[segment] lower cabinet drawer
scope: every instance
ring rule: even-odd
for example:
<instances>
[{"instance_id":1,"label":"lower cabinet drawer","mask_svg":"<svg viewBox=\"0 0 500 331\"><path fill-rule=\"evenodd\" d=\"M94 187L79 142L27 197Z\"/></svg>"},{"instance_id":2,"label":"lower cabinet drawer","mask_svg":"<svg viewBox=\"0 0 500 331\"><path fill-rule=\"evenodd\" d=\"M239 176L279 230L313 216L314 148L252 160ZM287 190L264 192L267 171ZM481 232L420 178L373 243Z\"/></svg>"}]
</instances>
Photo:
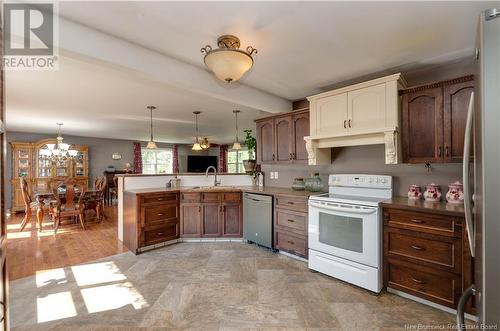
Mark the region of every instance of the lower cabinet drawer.
<instances>
[{"instance_id":1,"label":"lower cabinet drawer","mask_svg":"<svg viewBox=\"0 0 500 331\"><path fill-rule=\"evenodd\" d=\"M307 231L308 220L307 219L307 214L298 212L276 209L276 225L283 226L290 228L305 235Z\"/></svg>"},{"instance_id":2,"label":"lower cabinet drawer","mask_svg":"<svg viewBox=\"0 0 500 331\"><path fill-rule=\"evenodd\" d=\"M142 195L141 202L143 204L161 204L170 202L175 204L178 200L178 194L176 193L158 193L156 194L150 194L143 196Z\"/></svg>"},{"instance_id":3,"label":"lower cabinet drawer","mask_svg":"<svg viewBox=\"0 0 500 331\"><path fill-rule=\"evenodd\" d=\"M280 250L286 251L303 257L307 257L307 240L305 237L295 236L292 234L279 231L275 231L275 247Z\"/></svg>"},{"instance_id":4,"label":"lower cabinet drawer","mask_svg":"<svg viewBox=\"0 0 500 331\"><path fill-rule=\"evenodd\" d=\"M142 208L141 219L142 217L142 226L158 225L166 222L170 220L174 220L178 219L179 215L179 209L177 204L163 204L165 205L150 206Z\"/></svg>"},{"instance_id":5,"label":"lower cabinet drawer","mask_svg":"<svg viewBox=\"0 0 500 331\"><path fill-rule=\"evenodd\" d=\"M143 229L143 238L144 238L142 246L147 246L179 238L179 222L172 222L165 225L161 227L149 228Z\"/></svg>"},{"instance_id":6,"label":"lower cabinet drawer","mask_svg":"<svg viewBox=\"0 0 500 331\"><path fill-rule=\"evenodd\" d=\"M457 238L433 235L411 231L396 229L385 228L385 254L390 257L397 257L412 260L417 263L421 262L432 267L437 267L450 272L460 273L462 268L462 250L461 239Z\"/></svg>"},{"instance_id":7,"label":"lower cabinet drawer","mask_svg":"<svg viewBox=\"0 0 500 331\"><path fill-rule=\"evenodd\" d=\"M308 211L307 199L305 198L293 197L277 195L275 199L275 206L278 208L283 208L288 210L292 210L306 212Z\"/></svg>"},{"instance_id":8,"label":"lower cabinet drawer","mask_svg":"<svg viewBox=\"0 0 500 331\"><path fill-rule=\"evenodd\" d=\"M387 277L386 286L394 289L403 291L408 293L449 307L456 308L461 294L461 277L455 274L444 272L434 272L430 269L424 268L418 265L406 265L398 263L392 263L390 262L386 264L386 272Z\"/></svg>"}]
</instances>

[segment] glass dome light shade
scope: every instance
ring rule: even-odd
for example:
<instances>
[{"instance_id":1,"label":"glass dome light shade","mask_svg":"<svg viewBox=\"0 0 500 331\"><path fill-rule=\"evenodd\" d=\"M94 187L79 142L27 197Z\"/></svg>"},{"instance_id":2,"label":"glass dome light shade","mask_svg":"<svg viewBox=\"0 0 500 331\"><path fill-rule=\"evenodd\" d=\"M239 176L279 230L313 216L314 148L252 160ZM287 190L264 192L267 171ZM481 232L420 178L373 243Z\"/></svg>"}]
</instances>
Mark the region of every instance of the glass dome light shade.
<instances>
[{"instance_id":1,"label":"glass dome light shade","mask_svg":"<svg viewBox=\"0 0 500 331\"><path fill-rule=\"evenodd\" d=\"M253 59L249 54L237 49L224 48L220 49L217 49L210 52L205 56L204 61L208 67L215 75L220 80L230 83L239 80L253 65Z\"/></svg>"}]
</instances>

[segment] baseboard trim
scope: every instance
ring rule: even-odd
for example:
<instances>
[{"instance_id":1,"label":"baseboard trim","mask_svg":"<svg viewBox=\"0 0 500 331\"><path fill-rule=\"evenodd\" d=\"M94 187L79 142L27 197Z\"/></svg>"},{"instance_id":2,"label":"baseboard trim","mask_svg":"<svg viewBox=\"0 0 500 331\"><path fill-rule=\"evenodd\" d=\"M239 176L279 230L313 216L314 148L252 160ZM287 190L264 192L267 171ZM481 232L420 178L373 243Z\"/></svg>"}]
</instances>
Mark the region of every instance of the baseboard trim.
<instances>
[{"instance_id":1,"label":"baseboard trim","mask_svg":"<svg viewBox=\"0 0 500 331\"><path fill-rule=\"evenodd\" d=\"M308 260L299 256L294 255L290 253L283 251L279 251L279 253L288 257L298 260L302 262L308 263Z\"/></svg>"},{"instance_id":2,"label":"baseboard trim","mask_svg":"<svg viewBox=\"0 0 500 331\"><path fill-rule=\"evenodd\" d=\"M413 295L397 290L387 287L387 292L421 303L432 307L449 313L455 315L456 315L456 310L436 303L430 301L422 298L417 297ZM465 316L468 319L477 322L478 318L476 316L466 313Z\"/></svg>"}]
</instances>

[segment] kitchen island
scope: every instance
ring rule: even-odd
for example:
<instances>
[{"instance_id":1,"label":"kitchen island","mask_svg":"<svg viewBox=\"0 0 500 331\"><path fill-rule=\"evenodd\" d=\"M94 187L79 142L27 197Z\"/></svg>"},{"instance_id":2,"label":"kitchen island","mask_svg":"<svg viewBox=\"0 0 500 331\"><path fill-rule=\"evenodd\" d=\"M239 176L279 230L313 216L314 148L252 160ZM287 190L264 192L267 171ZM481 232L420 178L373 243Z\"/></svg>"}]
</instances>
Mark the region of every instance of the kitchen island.
<instances>
[{"instance_id":1,"label":"kitchen island","mask_svg":"<svg viewBox=\"0 0 500 331\"><path fill-rule=\"evenodd\" d=\"M243 231L242 206L242 193L254 193L272 196L274 201L275 229L275 247L302 257L307 257L307 201L309 196L314 193L303 191L295 191L289 188L269 187L260 187L250 185L230 186L184 186L177 188L158 187L129 189L122 192L123 219L122 228L123 243L136 254L146 250L181 241L242 241ZM280 243L279 237L287 239Z\"/></svg>"}]
</instances>

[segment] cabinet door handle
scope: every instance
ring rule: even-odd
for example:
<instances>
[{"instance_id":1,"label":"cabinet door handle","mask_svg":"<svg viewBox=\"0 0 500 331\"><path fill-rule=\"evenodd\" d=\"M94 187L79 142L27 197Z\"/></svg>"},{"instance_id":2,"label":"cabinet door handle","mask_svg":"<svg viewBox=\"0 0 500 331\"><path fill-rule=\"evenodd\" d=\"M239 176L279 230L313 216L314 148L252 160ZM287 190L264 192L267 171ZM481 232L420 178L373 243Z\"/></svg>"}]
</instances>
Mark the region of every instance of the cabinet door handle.
<instances>
[{"instance_id":1,"label":"cabinet door handle","mask_svg":"<svg viewBox=\"0 0 500 331\"><path fill-rule=\"evenodd\" d=\"M412 248L416 250L421 251L425 250L425 248L423 247L418 246L414 245L411 245L411 249Z\"/></svg>"},{"instance_id":2,"label":"cabinet door handle","mask_svg":"<svg viewBox=\"0 0 500 331\"><path fill-rule=\"evenodd\" d=\"M288 219L288 222L294 223L295 221L291 219Z\"/></svg>"},{"instance_id":3,"label":"cabinet door handle","mask_svg":"<svg viewBox=\"0 0 500 331\"><path fill-rule=\"evenodd\" d=\"M438 148L438 157L441 157L442 155L442 149L440 145Z\"/></svg>"},{"instance_id":4,"label":"cabinet door handle","mask_svg":"<svg viewBox=\"0 0 500 331\"><path fill-rule=\"evenodd\" d=\"M412 277L411 276L411 280L416 283L419 284L424 284L425 282L421 280L416 279Z\"/></svg>"},{"instance_id":5,"label":"cabinet door handle","mask_svg":"<svg viewBox=\"0 0 500 331\"><path fill-rule=\"evenodd\" d=\"M295 153L291 153L293 154L293 159L296 160L296 154Z\"/></svg>"},{"instance_id":6,"label":"cabinet door handle","mask_svg":"<svg viewBox=\"0 0 500 331\"><path fill-rule=\"evenodd\" d=\"M199 206L199 213L201 213L201 206Z\"/></svg>"},{"instance_id":7,"label":"cabinet door handle","mask_svg":"<svg viewBox=\"0 0 500 331\"><path fill-rule=\"evenodd\" d=\"M163 216L165 214L161 213L156 214L159 216Z\"/></svg>"},{"instance_id":8,"label":"cabinet door handle","mask_svg":"<svg viewBox=\"0 0 500 331\"><path fill-rule=\"evenodd\" d=\"M275 155L273 153L272 158L273 162L275 159Z\"/></svg>"},{"instance_id":9,"label":"cabinet door handle","mask_svg":"<svg viewBox=\"0 0 500 331\"><path fill-rule=\"evenodd\" d=\"M417 219L411 219L411 222L419 224L424 224L425 222L425 221Z\"/></svg>"},{"instance_id":10,"label":"cabinet door handle","mask_svg":"<svg viewBox=\"0 0 500 331\"><path fill-rule=\"evenodd\" d=\"M293 245L294 243L294 242L289 240L288 242L287 240L288 243Z\"/></svg>"},{"instance_id":11,"label":"cabinet door handle","mask_svg":"<svg viewBox=\"0 0 500 331\"><path fill-rule=\"evenodd\" d=\"M345 120L344 119L343 126L345 130L347 127L347 123L346 125L347 120Z\"/></svg>"},{"instance_id":12,"label":"cabinet door handle","mask_svg":"<svg viewBox=\"0 0 500 331\"><path fill-rule=\"evenodd\" d=\"M349 119L348 122L348 127L351 128L351 119Z\"/></svg>"},{"instance_id":13,"label":"cabinet door handle","mask_svg":"<svg viewBox=\"0 0 500 331\"><path fill-rule=\"evenodd\" d=\"M447 146L445 146L445 156L448 157L449 157L449 147Z\"/></svg>"},{"instance_id":14,"label":"cabinet door handle","mask_svg":"<svg viewBox=\"0 0 500 331\"><path fill-rule=\"evenodd\" d=\"M291 205L294 205L294 202L290 201L286 202Z\"/></svg>"},{"instance_id":15,"label":"cabinet door handle","mask_svg":"<svg viewBox=\"0 0 500 331\"><path fill-rule=\"evenodd\" d=\"M160 201L163 201L163 198L159 198L156 200Z\"/></svg>"},{"instance_id":16,"label":"cabinet door handle","mask_svg":"<svg viewBox=\"0 0 500 331\"><path fill-rule=\"evenodd\" d=\"M157 235L160 236L164 234L164 232L158 232Z\"/></svg>"},{"instance_id":17,"label":"cabinet door handle","mask_svg":"<svg viewBox=\"0 0 500 331\"><path fill-rule=\"evenodd\" d=\"M289 155L289 159L292 160L293 159L293 155L291 152Z\"/></svg>"}]
</instances>

